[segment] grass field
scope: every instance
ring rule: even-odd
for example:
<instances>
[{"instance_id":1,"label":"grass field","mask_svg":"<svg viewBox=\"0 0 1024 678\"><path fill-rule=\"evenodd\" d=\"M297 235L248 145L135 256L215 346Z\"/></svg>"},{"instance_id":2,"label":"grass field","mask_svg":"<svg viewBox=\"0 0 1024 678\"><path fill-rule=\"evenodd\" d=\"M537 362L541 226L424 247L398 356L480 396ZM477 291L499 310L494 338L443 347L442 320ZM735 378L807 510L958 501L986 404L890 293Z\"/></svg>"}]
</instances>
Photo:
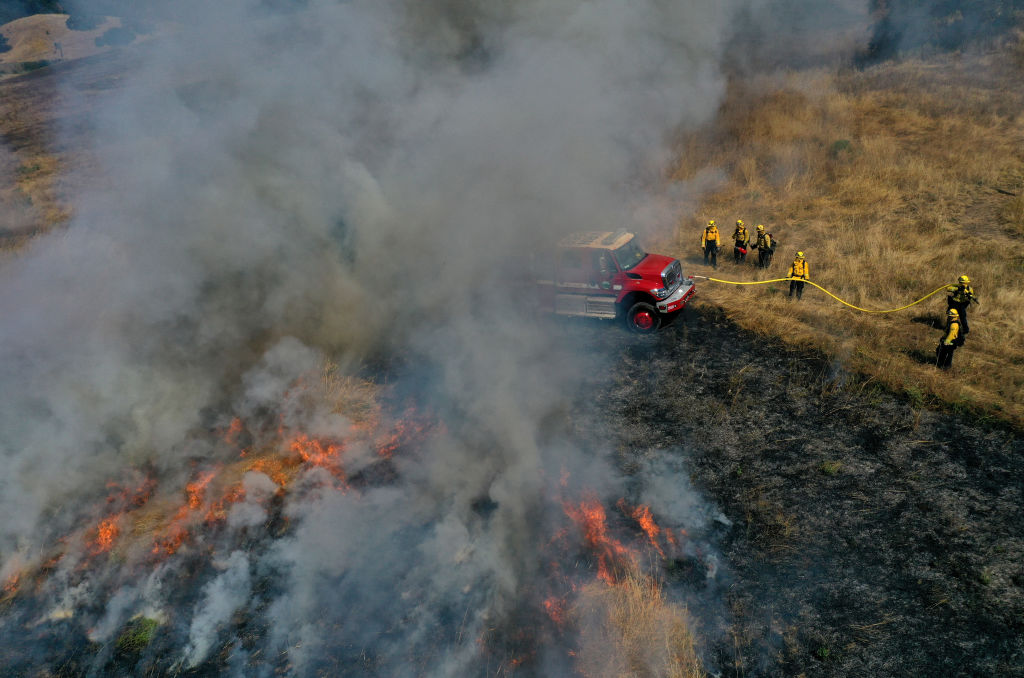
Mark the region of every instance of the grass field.
<instances>
[{"instance_id":1,"label":"grass field","mask_svg":"<svg viewBox=\"0 0 1024 678\"><path fill-rule=\"evenodd\" d=\"M939 401L954 408L1024 424L1024 88L1024 42L1019 34L987 54L950 54L885 64L861 71L800 71L734 82L715 125L680 139L673 179L686 180L706 168L722 168L728 177L716 191L705 197L696 214L685 214L673 241L659 243L677 252L692 274L711 275L699 252L699 237L706 219L716 218L724 239L716 278L745 281L783 277L797 250L804 250L811 267L811 279L853 305L873 309L900 307L967 273L981 301L970 313L971 336L948 374L931 365L945 313L945 293L894 314L869 314L851 310L809 286L800 302L787 299L788 283L738 287L709 282L701 285L702 302L722 306L739 325L764 335L779 335L793 344L821 348L854 371L863 372L912 398ZM733 265L731 235L735 219L742 218L751 231L760 222L781 242L770 270L756 269L756 252L742 266Z\"/></svg>"}]
</instances>

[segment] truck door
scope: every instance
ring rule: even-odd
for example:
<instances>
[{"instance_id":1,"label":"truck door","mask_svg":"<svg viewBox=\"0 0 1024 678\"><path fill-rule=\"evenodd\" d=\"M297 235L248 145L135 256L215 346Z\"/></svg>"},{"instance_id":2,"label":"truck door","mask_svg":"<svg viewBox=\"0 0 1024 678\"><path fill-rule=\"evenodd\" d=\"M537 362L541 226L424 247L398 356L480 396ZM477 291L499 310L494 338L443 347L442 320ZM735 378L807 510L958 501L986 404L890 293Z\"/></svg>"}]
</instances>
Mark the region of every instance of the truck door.
<instances>
[{"instance_id":1,"label":"truck door","mask_svg":"<svg viewBox=\"0 0 1024 678\"><path fill-rule=\"evenodd\" d=\"M586 295L588 291L589 269L589 264L584 257L585 251L577 248L565 248L558 253L558 263L556 277L556 289L555 312L564 315L584 315L586 307Z\"/></svg>"},{"instance_id":2,"label":"truck door","mask_svg":"<svg viewBox=\"0 0 1024 678\"><path fill-rule=\"evenodd\" d=\"M533 255L530 260L531 275L535 283L538 309L543 312L551 312L555 311L556 291L556 257L554 252L548 251Z\"/></svg>"},{"instance_id":3,"label":"truck door","mask_svg":"<svg viewBox=\"0 0 1024 678\"><path fill-rule=\"evenodd\" d=\"M591 267L590 287L586 305L586 315L595 317L612 318L616 316L615 301L619 292L614 290L614 280L618 272L618 267L610 251L602 249L594 249L590 251Z\"/></svg>"},{"instance_id":4,"label":"truck door","mask_svg":"<svg viewBox=\"0 0 1024 678\"><path fill-rule=\"evenodd\" d=\"M615 294L612 290L612 279L617 271L614 261L606 250L583 248L566 248L560 252L557 272L555 310L558 314L595 317L615 317Z\"/></svg>"}]
</instances>

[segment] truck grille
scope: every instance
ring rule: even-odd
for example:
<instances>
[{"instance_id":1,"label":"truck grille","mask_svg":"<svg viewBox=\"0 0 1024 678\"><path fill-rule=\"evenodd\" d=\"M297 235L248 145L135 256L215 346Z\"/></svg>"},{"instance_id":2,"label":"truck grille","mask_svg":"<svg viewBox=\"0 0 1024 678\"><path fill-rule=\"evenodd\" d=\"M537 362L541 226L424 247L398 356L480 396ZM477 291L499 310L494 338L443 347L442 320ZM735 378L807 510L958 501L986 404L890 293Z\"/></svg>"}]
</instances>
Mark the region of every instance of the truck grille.
<instances>
[{"instance_id":1,"label":"truck grille","mask_svg":"<svg viewBox=\"0 0 1024 678\"><path fill-rule=\"evenodd\" d=\"M671 264L664 269L661 275L665 289L672 290L679 284L682 278L682 271L680 262L678 260L674 260Z\"/></svg>"}]
</instances>

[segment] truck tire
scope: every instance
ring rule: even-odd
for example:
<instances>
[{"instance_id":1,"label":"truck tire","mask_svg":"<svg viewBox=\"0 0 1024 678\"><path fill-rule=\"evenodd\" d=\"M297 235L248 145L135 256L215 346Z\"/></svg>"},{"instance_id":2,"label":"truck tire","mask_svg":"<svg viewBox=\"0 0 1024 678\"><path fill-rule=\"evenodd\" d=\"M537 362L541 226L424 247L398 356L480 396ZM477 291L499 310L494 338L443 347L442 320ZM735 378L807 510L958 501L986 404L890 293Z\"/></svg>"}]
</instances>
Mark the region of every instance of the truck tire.
<instances>
[{"instance_id":1,"label":"truck tire","mask_svg":"<svg viewBox=\"0 0 1024 678\"><path fill-rule=\"evenodd\" d=\"M626 312L624 316L624 321L627 328L634 332L642 334L648 334L656 331L661 326L661 319L657 311L653 305L645 302L637 302L630 307Z\"/></svg>"}]
</instances>

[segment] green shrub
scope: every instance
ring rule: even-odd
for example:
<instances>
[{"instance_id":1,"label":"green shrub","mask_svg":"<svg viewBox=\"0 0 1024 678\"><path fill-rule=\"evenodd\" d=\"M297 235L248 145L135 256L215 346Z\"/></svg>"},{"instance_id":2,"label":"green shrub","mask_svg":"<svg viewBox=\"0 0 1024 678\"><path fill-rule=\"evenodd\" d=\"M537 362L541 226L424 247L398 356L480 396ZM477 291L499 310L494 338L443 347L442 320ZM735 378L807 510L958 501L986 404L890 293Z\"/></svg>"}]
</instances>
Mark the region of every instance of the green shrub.
<instances>
[{"instance_id":1,"label":"green shrub","mask_svg":"<svg viewBox=\"0 0 1024 678\"><path fill-rule=\"evenodd\" d=\"M821 462L819 466L819 470L826 475L833 476L838 473L842 466L842 462L835 460Z\"/></svg>"},{"instance_id":2,"label":"green shrub","mask_svg":"<svg viewBox=\"0 0 1024 678\"><path fill-rule=\"evenodd\" d=\"M156 630L160 625L157 620L146 617L139 617L130 621L125 629L119 637L116 644L118 650L127 654L139 654L148 646L153 639Z\"/></svg>"},{"instance_id":3,"label":"green shrub","mask_svg":"<svg viewBox=\"0 0 1024 678\"><path fill-rule=\"evenodd\" d=\"M50 62L46 60L41 60L37 61L32 61L20 62L18 66L21 72L28 72L46 67L50 65Z\"/></svg>"}]
</instances>

